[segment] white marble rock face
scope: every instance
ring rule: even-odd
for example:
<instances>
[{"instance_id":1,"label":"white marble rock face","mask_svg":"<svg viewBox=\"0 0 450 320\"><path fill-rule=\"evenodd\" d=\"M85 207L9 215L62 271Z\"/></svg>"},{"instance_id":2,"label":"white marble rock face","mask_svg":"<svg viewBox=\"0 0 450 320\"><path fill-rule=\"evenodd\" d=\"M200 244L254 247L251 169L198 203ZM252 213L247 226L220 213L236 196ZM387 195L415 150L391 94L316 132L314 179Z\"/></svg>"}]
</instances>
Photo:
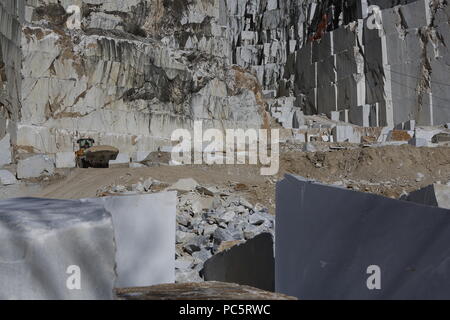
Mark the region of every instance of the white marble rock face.
<instances>
[{"instance_id":1,"label":"white marble rock face","mask_svg":"<svg viewBox=\"0 0 450 320\"><path fill-rule=\"evenodd\" d=\"M1 139L0 140L0 167L10 164L12 161L11 153L10 136L11 135L7 134Z\"/></svg>"},{"instance_id":2,"label":"white marble rock face","mask_svg":"<svg viewBox=\"0 0 450 320\"><path fill-rule=\"evenodd\" d=\"M113 222L117 249L116 257L118 278L116 284L116 288L138 287L169 283L173 283L175 279L175 241L177 192L163 192L154 194L126 196L119 196L89 199L83 201L101 204L111 213Z\"/></svg>"},{"instance_id":3,"label":"white marble rock face","mask_svg":"<svg viewBox=\"0 0 450 320\"><path fill-rule=\"evenodd\" d=\"M0 202L0 299L25 299L38 300L55 299L59 300L100 299L112 299L114 284L116 279L115 266L115 249L114 234L111 216L101 205L93 203L84 203L78 200L56 200L29 198L16 198ZM66 273L71 266L79 267L79 281L80 287L73 286L76 273Z\"/></svg>"}]
</instances>

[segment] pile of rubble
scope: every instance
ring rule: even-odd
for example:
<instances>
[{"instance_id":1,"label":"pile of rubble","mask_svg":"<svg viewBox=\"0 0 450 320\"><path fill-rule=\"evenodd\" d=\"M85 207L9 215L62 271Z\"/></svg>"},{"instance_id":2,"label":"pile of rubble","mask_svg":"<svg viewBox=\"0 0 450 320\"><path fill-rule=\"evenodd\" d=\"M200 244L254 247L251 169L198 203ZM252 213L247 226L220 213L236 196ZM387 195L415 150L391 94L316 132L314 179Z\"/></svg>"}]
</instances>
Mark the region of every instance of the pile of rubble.
<instances>
[{"instance_id":1,"label":"pile of rubble","mask_svg":"<svg viewBox=\"0 0 450 320\"><path fill-rule=\"evenodd\" d=\"M202 186L193 179L182 179L171 185L150 178L127 187L122 185L110 186L101 189L97 192L98 196L116 195L120 194L127 195L158 192L162 190L178 192L178 198L176 242L176 259L175 264L177 282L198 282L203 281L201 272L205 262L214 255L255 237L260 234L270 232L274 237L275 217L269 213L267 208L259 204L253 205L231 187L227 189L214 186Z\"/></svg>"}]
</instances>

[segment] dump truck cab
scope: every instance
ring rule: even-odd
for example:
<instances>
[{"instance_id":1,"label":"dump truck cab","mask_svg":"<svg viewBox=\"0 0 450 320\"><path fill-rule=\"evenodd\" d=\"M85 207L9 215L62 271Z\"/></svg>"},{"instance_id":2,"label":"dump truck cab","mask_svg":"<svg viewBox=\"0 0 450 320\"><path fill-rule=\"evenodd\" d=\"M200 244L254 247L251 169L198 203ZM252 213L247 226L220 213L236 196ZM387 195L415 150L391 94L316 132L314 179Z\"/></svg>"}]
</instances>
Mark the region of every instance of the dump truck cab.
<instances>
[{"instance_id":1,"label":"dump truck cab","mask_svg":"<svg viewBox=\"0 0 450 320\"><path fill-rule=\"evenodd\" d=\"M95 142L95 140L91 138L83 138L78 140L77 143L79 146L80 150L85 150L90 148L94 146Z\"/></svg>"}]
</instances>

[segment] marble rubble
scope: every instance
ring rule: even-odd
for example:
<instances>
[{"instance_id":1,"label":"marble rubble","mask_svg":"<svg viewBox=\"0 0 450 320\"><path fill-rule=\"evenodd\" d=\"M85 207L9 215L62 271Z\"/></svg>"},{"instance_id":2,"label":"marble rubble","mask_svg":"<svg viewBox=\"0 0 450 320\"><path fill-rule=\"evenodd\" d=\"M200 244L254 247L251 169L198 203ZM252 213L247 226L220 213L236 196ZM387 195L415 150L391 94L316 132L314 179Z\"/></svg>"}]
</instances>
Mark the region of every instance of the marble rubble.
<instances>
[{"instance_id":1,"label":"marble rubble","mask_svg":"<svg viewBox=\"0 0 450 320\"><path fill-rule=\"evenodd\" d=\"M242 196L229 190L210 186L201 185L193 179L182 179L165 188L165 190L175 190L178 194L178 203L176 211L175 255L175 279L177 283L194 282L201 282L205 280L202 270L206 261L212 257L237 245L244 244L242 249L255 248L254 243L267 243L267 238L257 239L247 245L245 242L263 234L267 233L274 237L275 227L275 218L260 204L253 205ZM118 196L137 195L147 195L153 192L154 188L159 189L165 185L160 182L151 178L128 187L122 186L113 186L102 190L98 193ZM269 261L270 247L265 245L261 252L263 261ZM268 289L267 281L263 283L264 289ZM266 271L270 269L270 263L267 263ZM171 233L166 230L166 237ZM256 285L255 281L249 285Z\"/></svg>"}]
</instances>

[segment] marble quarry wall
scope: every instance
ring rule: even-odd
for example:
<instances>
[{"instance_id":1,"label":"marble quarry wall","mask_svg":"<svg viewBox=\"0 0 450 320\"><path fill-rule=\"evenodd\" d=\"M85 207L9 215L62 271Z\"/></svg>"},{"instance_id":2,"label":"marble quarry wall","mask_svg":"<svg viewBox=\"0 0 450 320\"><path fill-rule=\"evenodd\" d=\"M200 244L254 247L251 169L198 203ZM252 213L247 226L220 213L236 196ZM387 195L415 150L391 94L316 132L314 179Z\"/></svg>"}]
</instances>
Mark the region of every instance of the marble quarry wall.
<instances>
[{"instance_id":1,"label":"marble quarry wall","mask_svg":"<svg viewBox=\"0 0 450 320\"><path fill-rule=\"evenodd\" d=\"M396 126L413 119L420 125L441 125L448 121L450 114L447 79L448 75L448 55L446 46L449 31L448 20L449 6L438 1L419 0L390 7L386 1L372 2L381 8L381 29L370 29L371 16L361 15L359 19L346 25L342 25L324 34L320 40L306 43L299 51L297 57L297 75L296 84L300 93L303 109L309 113L323 113L334 119L346 121L363 126Z\"/></svg>"},{"instance_id":2,"label":"marble quarry wall","mask_svg":"<svg viewBox=\"0 0 450 320\"><path fill-rule=\"evenodd\" d=\"M228 12L228 25L232 50L231 62L252 70L261 84L271 113L284 127L299 127L296 114L301 111L307 114L326 114L330 118L366 127L389 126L401 126L410 120L415 120L418 125L442 125L450 120L447 92L448 56L446 45L448 34L449 7L445 1L421 0L296 1L250 0L246 1L224 1ZM374 4L381 9L381 29L370 28L373 17L367 9Z\"/></svg>"},{"instance_id":3,"label":"marble quarry wall","mask_svg":"<svg viewBox=\"0 0 450 320\"><path fill-rule=\"evenodd\" d=\"M160 146L170 145L169 137L174 130L180 128L192 129L194 120L203 120L203 128L259 128L263 125L264 106L261 89L255 76L243 69L229 63L225 27L220 25L219 1L197 1L188 6L182 1L116 1L106 2L93 0L75 1L32 0L20 3L24 12L24 20L17 35L22 57L21 74L22 82L18 87L21 107L17 130L17 139L14 143L18 152L46 153L50 154L75 151L77 138L87 136L94 138L98 144L114 145L127 154L142 151L156 151ZM66 9L75 4L80 8L81 25L79 29L68 30L66 21L71 18Z\"/></svg>"},{"instance_id":4,"label":"marble quarry wall","mask_svg":"<svg viewBox=\"0 0 450 320\"><path fill-rule=\"evenodd\" d=\"M365 126L395 126L412 119L420 125L438 125L449 121L447 71L448 5L438 0L401 1L385 0L381 1L245 0L197 0L188 2L177 0L131 0L127 1L73 0L8 0L1 3L0 45L1 49L0 139L5 136L16 153L62 153L76 151L75 141L81 137L91 136L99 144L114 145L123 153L150 152L170 144L169 138L174 129L183 128L192 129L194 120L204 120L204 127L227 128L238 127L242 128L268 126L267 111L284 126L297 128L302 125L302 114L326 114L331 118ZM369 5L378 5L382 10L382 30L372 30L367 27ZM80 26L69 30L67 23L79 14ZM65 12L73 4L81 10L72 15Z\"/></svg>"},{"instance_id":5,"label":"marble quarry wall","mask_svg":"<svg viewBox=\"0 0 450 320\"><path fill-rule=\"evenodd\" d=\"M15 143L16 133L16 126L20 117L21 95L21 86L22 80L20 75L22 54L21 53L21 24L24 18L24 0L5 0L0 2L0 139L2 147L2 154L0 161L0 165L10 164L11 160L11 142Z\"/></svg>"},{"instance_id":6,"label":"marble quarry wall","mask_svg":"<svg viewBox=\"0 0 450 320\"><path fill-rule=\"evenodd\" d=\"M331 118L367 127L386 126L400 126L410 120L415 120L418 125L442 125L449 121L450 114L447 79L447 54L449 7L445 1L420 0L324 1L226 1L232 45L232 62L252 70L262 85L271 113L284 126L295 128L295 113L301 110L307 114L325 114ZM381 29L369 28L373 17L367 9L374 4L381 9ZM277 114L287 114L288 120L283 115L279 120Z\"/></svg>"}]
</instances>

